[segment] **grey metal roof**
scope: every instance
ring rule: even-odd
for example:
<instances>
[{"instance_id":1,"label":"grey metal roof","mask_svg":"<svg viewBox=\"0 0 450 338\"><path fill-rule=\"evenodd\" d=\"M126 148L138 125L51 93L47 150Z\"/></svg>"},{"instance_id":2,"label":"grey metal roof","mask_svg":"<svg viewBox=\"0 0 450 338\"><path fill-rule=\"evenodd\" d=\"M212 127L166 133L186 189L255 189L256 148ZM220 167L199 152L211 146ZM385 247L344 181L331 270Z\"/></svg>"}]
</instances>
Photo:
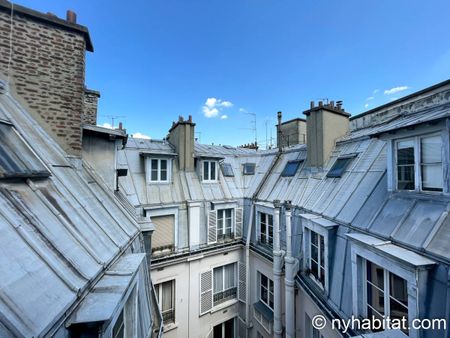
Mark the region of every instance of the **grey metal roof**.
<instances>
[{"instance_id":1,"label":"grey metal roof","mask_svg":"<svg viewBox=\"0 0 450 338\"><path fill-rule=\"evenodd\" d=\"M1 250L0 261L0 331L3 336L37 336L44 333L61 318L72 311L75 303L90 288L93 281L113 262L138 234L140 228L136 219L126 212L117 199L101 182L96 180L88 167L76 169L59 146L15 100L7 94L0 94L0 114L6 116L14 125L37 159L43 162L52 175L48 178L36 180L32 179L0 182L0 246ZM22 158L27 153L16 153L21 150L10 146L6 151Z\"/></svg>"}]
</instances>

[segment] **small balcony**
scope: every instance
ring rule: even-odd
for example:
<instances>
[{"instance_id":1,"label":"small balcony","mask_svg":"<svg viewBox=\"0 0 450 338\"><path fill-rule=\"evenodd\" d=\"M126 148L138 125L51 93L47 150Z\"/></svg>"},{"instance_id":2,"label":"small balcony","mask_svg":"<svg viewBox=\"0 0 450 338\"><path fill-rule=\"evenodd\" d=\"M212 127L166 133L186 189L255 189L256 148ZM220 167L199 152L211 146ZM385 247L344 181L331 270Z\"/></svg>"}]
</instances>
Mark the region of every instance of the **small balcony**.
<instances>
[{"instance_id":1,"label":"small balcony","mask_svg":"<svg viewBox=\"0 0 450 338\"><path fill-rule=\"evenodd\" d=\"M214 293L213 298L213 305L216 306L229 300L234 299L236 298L237 294L237 287L235 287L216 293Z\"/></svg>"},{"instance_id":2,"label":"small balcony","mask_svg":"<svg viewBox=\"0 0 450 338\"><path fill-rule=\"evenodd\" d=\"M171 310L162 311L162 316L164 325L165 324L174 323L175 319L175 309L169 309Z\"/></svg>"}]
</instances>

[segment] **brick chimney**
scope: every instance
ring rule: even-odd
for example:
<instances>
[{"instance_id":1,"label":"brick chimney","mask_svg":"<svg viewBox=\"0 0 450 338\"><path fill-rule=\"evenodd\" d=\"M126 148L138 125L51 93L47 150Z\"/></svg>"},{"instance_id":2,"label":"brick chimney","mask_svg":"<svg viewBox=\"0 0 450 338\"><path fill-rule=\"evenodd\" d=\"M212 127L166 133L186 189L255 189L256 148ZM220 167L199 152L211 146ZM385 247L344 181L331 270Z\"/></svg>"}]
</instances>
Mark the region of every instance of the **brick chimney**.
<instances>
[{"instance_id":1,"label":"brick chimney","mask_svg":"<svg viewBox=\"0 0 450 338\"><path fill-rule=\"evenodd\" d=\"M68 154L77 157L81 156L82 125L85 96L85 50L94 51L87 28L76 23L76 14L71 11L67 11L67 20L61 19L52 14L41 13L19 5L13 4L13 24L11 28L11 3L7 1L0 1L0 71L0 78L7 79L9 74L9 86L11 94L22 104L45 130L55 139ZM11 50L9 37L12 29L12 48ZM8 67L8 62L11 55L11 62Z\"/></svg>"},{"instance_id":2,"label":"brick chimney","mask_svg":"<svg viewBox=\"0 0 450 338\"><path fill-rule=\"evenodd\" d=\"M96 125L97 121L98 100L100 97L100 92L93 90L87 89L86 87L84 94L84 112L82 121L83 125Z\"/></svg>"},{"instance_id":3,"label":"brick chimney","mask_svg":"<svg viewBox=\"0 0 450 338\"><path fill-rule=\"evenodd\" d=\"M195 124L192 120L191 114L187 121L181 115L176 123L175 121L169 131L168 140L175 148L178 155L179 169L187 171L194 171L194 152L195 142L194 138L195 132Z\"/></svg>"},{"instance_id":4,"label":"brick chimney","mask_svg":"<svg viewBox=\"0 0 450 338\"><path fill-rule=\"evenodd\" d=\"M335 106L334 100L327 104L323 104L321 100L316 107L313 100L311 103L310 109L304 112L306 116L306 126L308 138L307 143L307 165L311 167L323 167L329 157L337 139L345 135L349 129L349 120L350 114L344 111L342 107L342 102L339 100Z\"/></svg>"}]
</instances>

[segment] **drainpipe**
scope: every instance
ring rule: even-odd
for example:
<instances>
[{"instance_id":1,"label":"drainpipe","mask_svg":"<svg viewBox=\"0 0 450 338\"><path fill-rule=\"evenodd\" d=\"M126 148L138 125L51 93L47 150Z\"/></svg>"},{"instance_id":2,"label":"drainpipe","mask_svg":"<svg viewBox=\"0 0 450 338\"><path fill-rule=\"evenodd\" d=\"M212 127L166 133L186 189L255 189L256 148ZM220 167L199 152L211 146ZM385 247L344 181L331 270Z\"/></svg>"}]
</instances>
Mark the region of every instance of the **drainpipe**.
<instances>
[{"instance_id":1,"label":"drainpipe","mask_svg":"<svg viewBox=\"0 0 450 338\"><path fill-rule=\"evenodd\" d=\"M285 270L285 300L286 332L286 338L295 338L295 292L294 288L295 284L295 277L297 273L299 265L299 261L292 256L292 241L291 218L291 204L290 200L285 202L286 224L286 243Z\"/></svg>"},{"instance_id":2,"label":"drainpipe","mask_svg":"<svg viewBox=\"0 0 450 338\"><path fill-rule=\"evenodd\" d=\"M250 250L251 236L253 220L254 208L255 208L253 198L251 204L249 220L248 225L246 242L245 251L246 286L246 298L245 311L246 319L245 317L246 325L246 337L249 337L249 330L251 329L250 320L250 260L249 262Z\"/></svg>"},{"instance_id":3,"label":"drainpipe","mask_svg":"<svg viewBox=\"0 0 450 338\"><path fill-rule=\"evenodd\" d=\"M281 293L281 277L283 262L283 253L280 248L280 209L281 205L279 200L274 200L274 234L273 257L273 265L274 287L274 338L282 338L282 318L281 314L282 310Z\"/></svg>"}]
</instances>

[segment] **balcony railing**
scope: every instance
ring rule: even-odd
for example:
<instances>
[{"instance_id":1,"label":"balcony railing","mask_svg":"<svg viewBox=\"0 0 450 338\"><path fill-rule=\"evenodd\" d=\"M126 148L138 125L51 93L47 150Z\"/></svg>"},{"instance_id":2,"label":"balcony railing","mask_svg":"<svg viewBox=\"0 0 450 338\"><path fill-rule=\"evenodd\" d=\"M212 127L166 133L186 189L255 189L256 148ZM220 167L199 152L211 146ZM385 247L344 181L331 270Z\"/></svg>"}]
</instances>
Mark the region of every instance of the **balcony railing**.
<instances>
[{"instance_id":1,"label":"balcony railing","mask_svg":"<svg viewBox=\"0 0 450 338\"><path fill-rule=\"evenodd\" d=\"M217 241L221 242L226 241L231 241L235 239L234 236L234 234L217 234Z\"/></svg>"},{"instance_id":2,"label":"balcony railing","mask_svg":"<svg viewBox=\"0 0 450 338\"><path fill-rule=\"evenodd\" d=\"M235 287L216 293L214 293L213 300L214 306L218 305L225 302L225 301L236 298L237 292L237 287Z\"/></svg>"},{"instance_id":3,"label":"balcony railing","mask_svg":"<svg viewBox=\"0 0 450 338\"><path fill-rule=\"evenodd\" d=\"M164 324L173 323L175 320L175 309L169 309L171 310L162 311L162 315Z\"/></svg>"}]
</instances>

